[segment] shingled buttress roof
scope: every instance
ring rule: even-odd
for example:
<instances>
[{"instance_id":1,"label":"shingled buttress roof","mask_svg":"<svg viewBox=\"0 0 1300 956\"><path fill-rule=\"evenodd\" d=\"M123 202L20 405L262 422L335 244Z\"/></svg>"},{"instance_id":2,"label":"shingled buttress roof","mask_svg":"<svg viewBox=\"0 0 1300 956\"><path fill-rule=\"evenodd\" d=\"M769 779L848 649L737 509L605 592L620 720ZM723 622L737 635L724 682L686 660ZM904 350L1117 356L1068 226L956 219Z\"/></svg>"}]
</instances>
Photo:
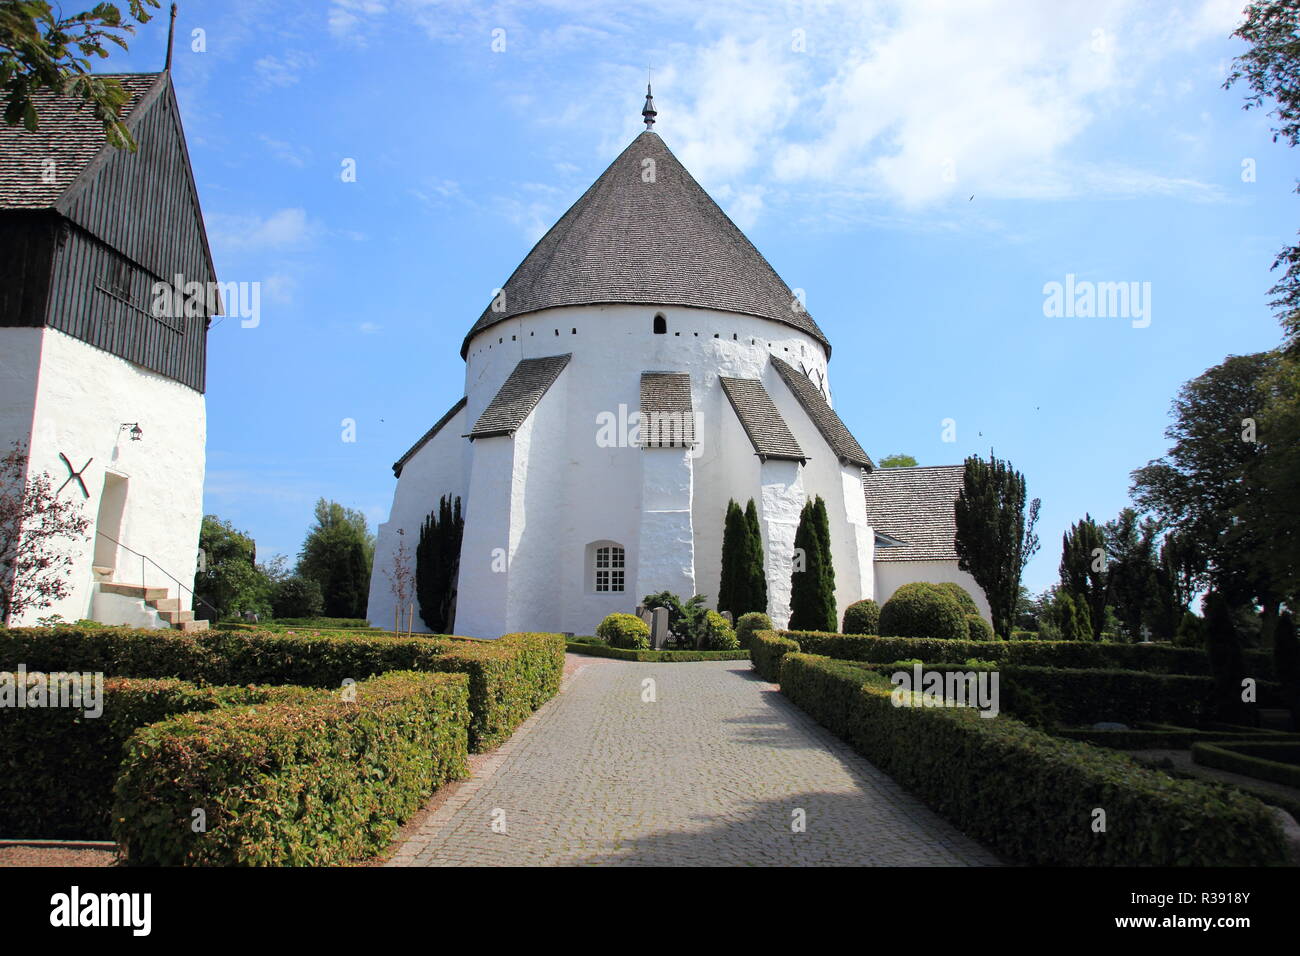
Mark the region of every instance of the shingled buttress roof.
<instances>
[{"instance_id":1,"label":"shingled buttress roof","mask_svg":"<svg viewBox=\"0 0 1300 956\"><path fill-rule=\"evenodd\" d=\"M467 404L467 397L463 396L392 466L395 476L400 478L402 469L406 463L443 429Z\"/></svg>"},{"instance_id":2,"label":"shingled buttress roof","mask_svg":"<svg viewBox=\"0 0 1300 956\"><path fill-rule=\"evenodd\" d=\"M642 373L640 387L640 409L642 420L639 428L641 446L646 447L689 447L695 444L694 418L691 394L690 376L686 373L646 371Z\"/></svg>"},{"instance_id":3,"label":"shingled buttress roof","mask_svg":"<svg viewBox=\"0 0 1300 956\"><path fill-rule=\"evenodd\" d=\"M778 459L806 461L807 457L759 380L724 377L720 376L719 380L742 425L756 453L763 459Z\"/></svg>"},{"instance_id":4,"label":"shingled buttress roof","mask_svg":"<svg viewBox=\"0 0 1300 956\"><path fill-rule=\"evenodd\" d=\"M571 352L561 355L520 360L480 417L467 437L474 439L513 434L523 423L567 365L571 357Z\"/></svg>"},{"instance_id":5,"label":"shingled buttress roof","mask_svg":"<svg viewBox=\"0 0 1300 956\"><path fill-rule=\"evenodd\" d=\"M647 130L639 135L531 250L503 287L501 312L489 305L467 335L460 354L467 355L470 338L497 323L522 314L559 306L619 303L695 307L745 314L775 320L814 336L831 353L827 338L771 266L674 156L656 133Z\"/></svg>"},{"instance_id":6,"label":"shingled buttress roof","mask_svg":"<svg viewBox=\"0 0 1300 956\"><path fill-rule=\"evenodd\" d=\"M874 466L869 457L821 393L804 374L776 356L771 356L771 360L783 380L790 389L818 430L841 462L871 470Z\"/></svg>"},{"instance_id":7,"label":"shingled buttress roof","mask_svg":"<svg viewBox=\"0 0 1300 956\"><path fill-rule=\"evenodd\" d=\"M877 547L875 561L956 560L958 556L955 547L956 530L954 506L963 486L964 465L878 468L864 475L863 480L868 522L876 531L904 543L902 547Z\"/></svg>"}]
</instances>

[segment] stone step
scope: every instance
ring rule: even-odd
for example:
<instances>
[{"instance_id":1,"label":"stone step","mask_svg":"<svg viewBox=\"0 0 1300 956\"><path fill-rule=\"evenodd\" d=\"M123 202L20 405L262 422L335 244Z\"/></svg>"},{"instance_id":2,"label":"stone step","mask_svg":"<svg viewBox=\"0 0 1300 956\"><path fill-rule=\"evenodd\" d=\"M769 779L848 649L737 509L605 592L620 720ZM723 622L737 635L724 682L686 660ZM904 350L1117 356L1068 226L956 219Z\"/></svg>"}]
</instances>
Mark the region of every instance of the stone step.
<instances>
[{"instance_id":1,"label":"stone step","mask_svg":"<svg viewBox=\"0 0 1300 956\"><path fill-rule=\"evenodd\" d=\"M162 619L173 625L189 622L195 620L193 610L177 610L160 610L159 614Z\"/></svg>"},{"instance_id":2,"label":"stone step","mask_svg":"<svg viewBox=\"0 0 1300 956\"><path fill-rule=\"evenodd\" d=\"M167 598L168 592L167 588L105 582L101 582L99 586L102 591L118 594L148 601L163 600Z\"/></svg>"},{"instance_id":3,"label":"stone step","mask_svg":"<svg viewBox=\"0 0 1300 956\"><path fill-rule=\"evenodd\" d=\"M209 621L205 620L187 620L176 623L173 627L184 633L189 633L199 631L205 631L209 629Z\"/></svg>"},{"instance_id":4,"label":"stone step","mask_svg":"<svg viewBox=\"0 0 1300 956\"><path fill-rule=\"evenodd\" d=\"M167 598L152 600L147 603L158 611L176 611L181 610L181 603L179 598L171 598Z\"/></svg>"}]
</instances>

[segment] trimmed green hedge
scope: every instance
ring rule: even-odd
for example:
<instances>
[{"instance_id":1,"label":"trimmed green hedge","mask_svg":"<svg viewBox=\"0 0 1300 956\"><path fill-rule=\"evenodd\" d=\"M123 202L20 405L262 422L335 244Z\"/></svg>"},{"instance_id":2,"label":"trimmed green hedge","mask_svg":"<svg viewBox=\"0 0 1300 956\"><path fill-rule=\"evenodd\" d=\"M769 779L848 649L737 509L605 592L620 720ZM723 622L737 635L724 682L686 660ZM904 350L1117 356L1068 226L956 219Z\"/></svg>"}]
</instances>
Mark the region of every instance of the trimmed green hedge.
<instances>
[{"instance_id":1,"label":"trimmed green hedge","mask_svg":"<svg viewBox=\"0 0 1300 956\"><path fill-rule=\"evenodd\" d=\"M749 652L742 649L734 650L703 651L695 650L636 650L580 641L569 641L566 647L569 651L590 656L640 662L692 662L726 660L745 660L750 658Z\"/></svg>"},{"instance_id":2,"label":"trimmed green hedge","mask_svg":"<svg viewBox=\"0 0 1300 956\"><path fill-rule=\"evenodd\" d=\"M1142 767L1122 754L1051 736L1005 717L981 718L973 709L895 707L887 680L858 667L810 654L788 653L781 663L781 692L960 829L1010 861L1050 865L1159 865L1214 866L1281 864L1285 858L1283 834L1265 805L1230 789L1181 780ZM1106 811L1107 831L1099 834L1091 829L1096 807Z\"/></svg>"},{"instance_id":3,"label":"trimmed green hedge","mask_svg":"<svg viewBox=\"0 0 1300 956\"><path fill-rule=\"evenodd\" d=\"M0 670L15 670L22 663L30 670L98 672L121 677L175 678L214 685L291 684L312 687L339 687L345 679L359 681L393 670L467 673L470 677L471 747L477 751L489 749L506 739L529 714L558 691L563 667L564 637L557 634L513 634L491 641L437 636L396 637L373 635L348 636L220 631L182 635L170 630L49 628L0 630Z\"/></svg>"},{"instance_id":4,"label":"trimmed green hedge","mask_svg":"<svg viewBox=\"0 0 1300 956\"><path fill-rule=\"evenodd\" d=\"M1198 742L1236 741L1263 737L1268 740L1300 740L1300 734L1274 734L1270 732L1245 730L1238 732L1219 730L1201 730L1190 728L1158 728L1154 726L1139 727L1128 730L1097 730L1086 728L1065 728L1054 731L1058 736L1112 749L1123 750L1180 750L1189 749Z\"/></svg>"},{"instance_id":5,"label":"trimmed green hedge","mask_svg":"<svg viewBox=\"0 0 1300 956\"><path fill-rule=\"evenodd\" d=\"M831 634L819 632L781 631L782 635L798 642L803 651L842 659L886 663L899 660L919 659L926 663L943 663L974 658L1027 666L1134 670L1168 674L1209 675L1208 657L1204 651L1156 644L1132 644L1085 641L961 641L942 639ZM1261 680L1272 680L1272 665L1267 652L1252 651L1245 654L1248 672Z\"/></svg>"},{"instance_id":6,"label":"trimmed green hedge","mask_svg":"<svg viewBox=\"0 0 1300 956\"><path fill-rule=\"evenodd\" d=\"M1223 743L1197 743L1192 746L1192 758L1195 763L1300 789L1300 741L1249 741L1237 740Z\"/></svg>"},{"instance_id":7,"label":"trimmed green hedge","mask_svg":"<svg viewBox=\"0 0 1300 956\"><path fill-rule=\"evenodd\" d=\"M1077 668L1031 667L1001 664L939 663L922 665L928 671L944 673L950 672L997 671L1002 710L1018 715L1027 711L1040 712L1043 718L1068 727L1110 720L1131 725L1149 720L1183 725L1198 724L1213 713L1213 679L1208 677L1149 673L1141 671ZM887 676L897 670L909 670L912 665L901 662L878 664L855 661L849 663L874 670Z\"/></svg>"},{"instance_id":8,"label":"trimmed green hedge","mask_svg":"<svg viewBox=\"0 0 1300 956\"><path fill-rule=\"evenodd\" d=\"M385 847L402 823L440 785L467 775L468 680L464 675L391 672L357 685L351 702L339 691L308 691L294 701L187 714L142 728L128 741L115 791L113 832L128 863L139 865L332 865L367 856ZM204 812L204 827L196 826L195 810Z\"/></svg>"},{"instance_id":9,"label":"trimmed green hedge","mask_svg":"<svg viewBox=\"0 0 1300 956\"><path fill-rule=\"evenodd\" d=\"M773 683L779 682L781 660L786 653L798 653L801 645L773 631L762 630L754 632L750 646L750 655L752 667L764 679Z\"/></svg>"},{"instance_id":10,"label":"trimmed green hedge","mask_svg":"<svg viewBox=\"0 0 1300 956\"><path fill-rule=\"evenodd\" d=\"M138 728L183 713L264 702L271 690L253 687L200 687L174 679L134 679L112 678L103 681L103 714L92 719L81 708L6 709L0 715L0 838L109 840L113 785L117 778L124 744Z\"/></svg>"}]
</instances>

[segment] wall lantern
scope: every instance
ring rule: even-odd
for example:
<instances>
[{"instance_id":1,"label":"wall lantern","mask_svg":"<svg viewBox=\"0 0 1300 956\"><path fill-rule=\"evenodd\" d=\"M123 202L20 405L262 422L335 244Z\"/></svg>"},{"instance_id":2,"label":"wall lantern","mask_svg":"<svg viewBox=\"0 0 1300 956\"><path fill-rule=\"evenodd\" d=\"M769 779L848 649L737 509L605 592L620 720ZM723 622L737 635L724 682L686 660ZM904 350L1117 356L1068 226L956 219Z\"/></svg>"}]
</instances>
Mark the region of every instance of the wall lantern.
<instances>
[{"instance_id":1,"label":"wall lantern","mask_svg":"<svg viewBox=\"0 0 1300 956\"><path fill-rule=\"evenodd\" d=\"M138 422L136 423L123 423L120 427L120 431L129 429L130 437L132 441L138 441L142 440L143 432Z\"/></svg>"}]
</instances>

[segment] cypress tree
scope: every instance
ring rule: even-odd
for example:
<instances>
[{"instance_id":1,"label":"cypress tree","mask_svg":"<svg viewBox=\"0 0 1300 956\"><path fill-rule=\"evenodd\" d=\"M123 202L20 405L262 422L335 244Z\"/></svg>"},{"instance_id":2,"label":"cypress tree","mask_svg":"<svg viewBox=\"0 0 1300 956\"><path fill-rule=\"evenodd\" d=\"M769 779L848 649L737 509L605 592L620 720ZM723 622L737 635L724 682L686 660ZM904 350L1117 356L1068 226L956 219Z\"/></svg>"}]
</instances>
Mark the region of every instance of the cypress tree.
<instances>
[{"instance_id":1,"label":"cypress tree","mask_svg":"<svg viewBox=\"0 0 1300 956\"><path fill-rule=\"evenodd\" d=\"M734 620L747 611L750 602L749 587L749 527L739 505L733 500L729 500L724 527L721 573L717 606L719 611L731 611Z\"/></svg>"},{"instance_id":2,"label":"cypress tree","mask_svg":"<svg viewBox=\"0 0 1300 956\"><path fill-rule=\"evenodd\" d=\"M416 591L421 619L434 633L449 633L453 627L461 542L463 534L460 499L442 496L436 516L432 511L422 524L416 552Z\"/></svg>"},{"instance_id":3,"label":"cypress tree","mask_svg":"<svg viewBox=\"0 0 1300 956\"><path fill-rule=\"evenodd\" d=\"M829 554L825 551L823 543L826 539L820 528L815 504L811 501L805 503L795 537L796 563L792 572L790 629L798 630L835 631L837 622L835 616L836 608L832 594L829 601L826 586ZM801 571L799 564L800 553L803 559Z\"/></svg>"},{"instance_id":4,"label":"cypress tree","mask_svg":"<svg viewBox=\"0 0 1300 956\"><path fill-rule=\"evenodd\" d=\"M838 619L835 592L835 577L832 554L828 512L824 501L819 494L814 500L814 514L816 522L816 528L821 544L823 568L820 580L823 593L823 600L829 609L830 626L825 630L836 631Z\"/></svg>"},{"instance_id":5,"label":"cypress tree","mask_svg":"<svg viewBox=\"0 0 1300 956\"><path fill-rule=\"evenodd\" d=\"M765 559L760 525L754 500L750 498L745 513L745 519L748 527L750 543L749 562L749 586L750 606L745 613L754 612L766 612L768 599L765 572Z\"/></svg>"}]
</instances>

